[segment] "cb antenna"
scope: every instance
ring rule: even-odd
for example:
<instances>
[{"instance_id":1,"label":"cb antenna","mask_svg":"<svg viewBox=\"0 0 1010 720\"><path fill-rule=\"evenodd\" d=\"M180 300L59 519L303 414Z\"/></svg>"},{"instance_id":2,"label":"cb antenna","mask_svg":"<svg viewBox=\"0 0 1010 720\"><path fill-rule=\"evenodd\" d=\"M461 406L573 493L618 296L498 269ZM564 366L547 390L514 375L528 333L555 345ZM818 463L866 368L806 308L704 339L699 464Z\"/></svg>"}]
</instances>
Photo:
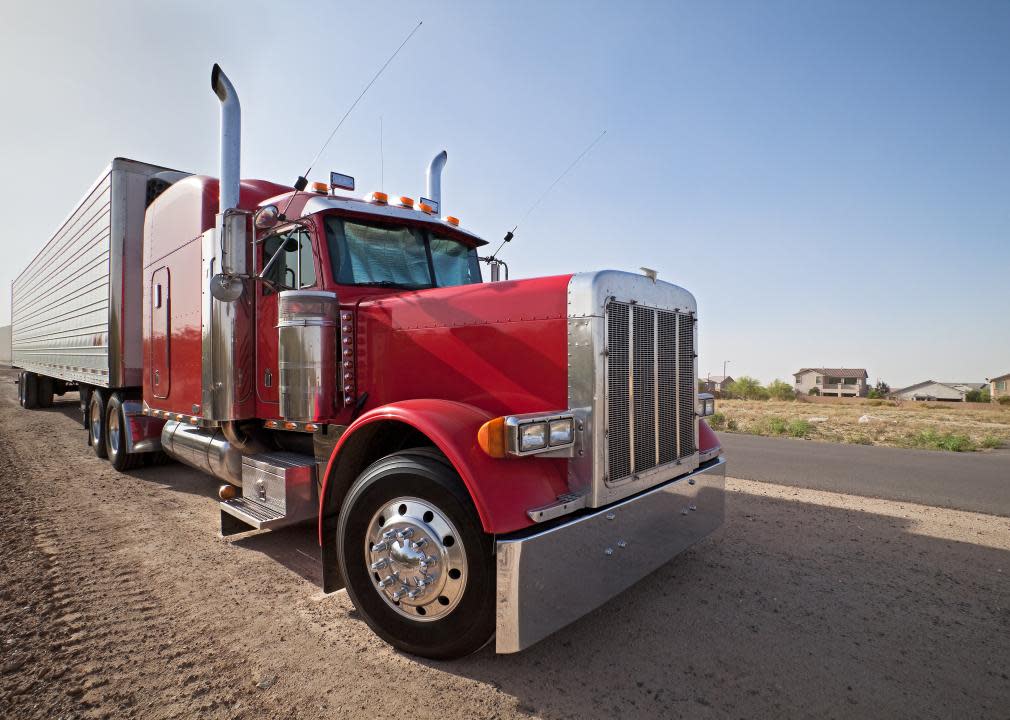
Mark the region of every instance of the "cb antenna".
<instances>
[{"instance_id":1,"label":"cb antenna","mask_svg":"<svg viewBox=\"0 0 1010 720\"><path fill-rule=\"evenodd\" d=\"M422 25L424 21L419 21L398 47L380 68L350 106L311 161L305 172L299 176L294 186L297 191L304 190L308 183L307 177L318 160L337 132L356 106L393 60Z\"/></svg>"},{"instance_id":2,"label":"cb antenna","mask_svg":"<svg viewBox=\"0 0 1010 720\"><path fill-rule=\"evenodd\" d=\"M605 128L568 166L546 189L525 213L511 231L507 232L502 242L492 255L485 259L489 262L494 262L504 246L512 240L518 228L532 213L542 202L551 191L593 148L604 136L608 132Z\"/></svg>"}]
</instances>

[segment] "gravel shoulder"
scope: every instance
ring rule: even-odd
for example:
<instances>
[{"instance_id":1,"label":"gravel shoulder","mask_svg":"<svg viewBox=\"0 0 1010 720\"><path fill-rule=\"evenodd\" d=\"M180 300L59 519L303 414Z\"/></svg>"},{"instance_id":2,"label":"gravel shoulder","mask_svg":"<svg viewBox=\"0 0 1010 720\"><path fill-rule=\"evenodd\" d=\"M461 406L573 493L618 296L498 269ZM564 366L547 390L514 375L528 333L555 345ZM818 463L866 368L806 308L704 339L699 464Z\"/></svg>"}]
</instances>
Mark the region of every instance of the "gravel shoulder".
<instances>
[{"instance_id":1,"label":"gravel shoulder","mask_svg":"<svg viewBox=\"0 0 1010 720\"><path fill-rule=\"evenodd\" d=\"M47 411L22 411L9 374L0 374L0 653L0 716L10 718L302 718L375 717L399 709L413 718L810 717L1005 717L1010 701L1010 518L731 479L725 527L608 604L522 654L497 657L490 648L455 663L425 662L393 651L372 635L342 592L326 596L320 591L312 529L306 527L230 542L219 538L215 482L178 464L118 474L91 453L76 417L76 395Z\"/></svg>"}]
</instances>

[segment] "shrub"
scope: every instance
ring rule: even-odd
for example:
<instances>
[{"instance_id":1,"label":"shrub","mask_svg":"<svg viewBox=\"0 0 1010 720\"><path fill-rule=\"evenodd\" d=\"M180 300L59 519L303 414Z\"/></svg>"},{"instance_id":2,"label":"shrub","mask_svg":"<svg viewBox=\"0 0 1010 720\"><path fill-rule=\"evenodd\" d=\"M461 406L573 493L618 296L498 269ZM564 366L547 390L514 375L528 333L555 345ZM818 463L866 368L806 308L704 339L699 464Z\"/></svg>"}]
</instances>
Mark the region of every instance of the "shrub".
<instances>
[{"instance_id":1,"label":"shrub","mask_svg":"<svg viewBox=\"0 0 1010 720\"><path fill-rule=\"evenodd\" d=\"M985 388L977 390L972 390L967 392L965 398L966 402L981 402L985 403L990 402L990 393L988 388Z\"/></svg>"},{"instance_id":2,"label":"shrub","mask_svg":"<svg viewBox=\"0 0 1010 720\"><path fill-rule=\"evenodd\" d=\"M983 439L980 444L981 447L988 449L993 449L1001 447L1004 442L998 437L990 435L986 435Z\"/></svg>"},{"instance_id":3,"label":"shrub","mask_svg":"<svg viewBox=\"0 0 1010 720\"><path fill-rule=\"evenodd\" d=\"M811 388L808 392L808 395L813 396L818 396L820 395L820 391L818 388L814 387L815 388Z\"/></svg>"},{"instance_id":4,"label":"shrub","mask_svg":"<svg viewBox=\"0 0 1010 720\"><path fill-rule=\"evenodd\" d=\"M727 419L727 431L738 431L738 424L736 420L732 419Z\"/></svg>"},{"instance_id":5,"label":"shrub","mask_svg":"<svg viewBox=\"0 0 1010 720\"><path fill-rule=\"evenodd\" d=\"M781 380L777 379L767 386L768 395L773 399L778 400L795 400L795 391L791 385Z\"/></svg>"},{"instance_id":6,"label":"shrub","mask_svg":"<svg viewBox=\"0 0 1010 720\"><path fill-rule=\"evenodd\" d=\"M880 393L876 388L871 388L867 394L867 398L874 399L879 399L882 397Z\"/></svg>"},{"instance_id":7,"label":"shrub","mask_svg":"<svg viewBox=\"0 0 1010 720\"><path fill-rule=\"evenodd\" d=\"M780 435L785 433L788 427L787 423L784 419L777 417L769 417L766 423L768 432L775 435Z\"/></svg>"},{"instance_id":8,"label":"shrub","mask_svg":"<svg viewBox=\"0 0 1010 720\"><path fill-rule=\"evenodd\" d=\"M726 417L723 413L717 412L706 419L711 429L716 430L724 430L727 424Z\"/></svg>"},{"instance_id":9,"label":"shrub","mask_svg":"<svg viewBox=\"0 0 1010 720\"><path fill-rule=\"evenodd\" d=\"M1001 405L1010 405L1010 396L1005 396L998 398L997 402Z\"/></svg>"},{"instance_id":10,"label":"shrub","mask_svg":"<svg viewBox=\"0 0 1010 720\"><path fill-rule=\"evenodd\" d=\"M873 441L868 436L864 435L860 435L853 438L850 442L854 444L867 445L872 445Z\"/></svg>"},{"instance_id":11,"label":"shrub","mask_svg":"<svg viewBox=\"0 0 1010 720\"><path fill-rule=\"evenodd\" d=\"M792 437L803 438L807 437L811 430L811 425L807 420L799 419L791 421L788 425L787 431Z\"/></svg>"},{"instance_id":12,"label":"shrub","mask_svg":"<svg viewBox=\"0 0 1010 720\"><path fill-rule=\"evenodd\" d=\"M874 399L867 402L866 401L866 405L873 406L881 406L885 404L884 400L880 399Z\"/></svg>"},{"instance_id":13,"label":"shrub","mask_svg":"<svg viewBox=\"0 0 1010 720\"><path fill-rule=\"evenodd\" d=\"M925 430L916 434L908 436L909 443L912 447L959 452L969 452L975 450L975 445L968 436L951 433L939 433L934 430Z\"/></svg>"}]
</instances>

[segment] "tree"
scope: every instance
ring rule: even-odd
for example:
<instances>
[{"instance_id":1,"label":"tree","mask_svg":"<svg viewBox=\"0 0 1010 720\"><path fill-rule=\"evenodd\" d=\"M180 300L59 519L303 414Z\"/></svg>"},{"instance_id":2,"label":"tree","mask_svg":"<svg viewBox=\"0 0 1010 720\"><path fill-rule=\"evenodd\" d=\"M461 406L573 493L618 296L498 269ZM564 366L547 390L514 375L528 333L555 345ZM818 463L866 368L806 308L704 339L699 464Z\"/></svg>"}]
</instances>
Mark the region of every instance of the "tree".
<instances>
[{"instance_id":1,"label":"tree","mask_svg":"<svg viewBox=\"0 0 1010 720\"><path fill-rule=\"evenodd\" d=\"M982 402L987 403L991 401L991 397L988 388L983 388L981 389L968 391L964 399L968 402Z\"/></svg>"},{"instance_id":2,"label":"tree","mask_svg":"<svg viewBox=\"0 0 1010 720\"><path fill-rule=\"evenodd\" d=\"M795 392L792 386L788 383L779 379L776 379L767 386L767 392L772 399L779 400L795 400Z\"/></svg>"},{"instance_id":3,"label":"tree","mask_svg":"<svg viewBox=\"0 0 1010 720\"><path fill-rule=\"evenodd\" d=\"M728 387L724 389L724 396L734 398L750 400L768 399L768 391L754 378L747 376L741 376L732 382Z\"/></svg>"}]
</instances>

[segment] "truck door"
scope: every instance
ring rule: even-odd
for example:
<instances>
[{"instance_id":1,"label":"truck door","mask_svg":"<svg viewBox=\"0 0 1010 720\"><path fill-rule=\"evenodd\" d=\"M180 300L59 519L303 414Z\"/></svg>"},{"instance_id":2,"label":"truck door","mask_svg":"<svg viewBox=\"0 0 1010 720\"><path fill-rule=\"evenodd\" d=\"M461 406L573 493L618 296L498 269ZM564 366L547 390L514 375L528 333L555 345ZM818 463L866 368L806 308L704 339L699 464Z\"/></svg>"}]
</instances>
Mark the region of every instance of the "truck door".
<instances>
[{"instance_id":1,"label":"truck door","mask_svg":"<svg viewBox=\"0 0 1010 720\"><path fill-rule=\"evenodd\" d=\"M265 268L280 248L284 247L265 274L268 283L256 283L257 311L256 315L257 331L256 373L257 377L257 397L259 402L274 405L279 404L278 352L277 335L277 290L315 287L317 276L310 234L302 228L294 228L268 237L259 244L257 267ZM276 407L268 409L274 413L278 412Z\"/></svg>"},{"instance_id":2,"label":"truck door","mask_svg":"<svg viewBox=\"0 0 1010 720\"><path fill-rule=\"evenodd\" d=\"M166 266L153 272L151 282L151 361L150 366L152 391L156 398L168 398L170 389L170 329L169 325L170 311L170 272Z\"/></svg>"}]
</instances>

